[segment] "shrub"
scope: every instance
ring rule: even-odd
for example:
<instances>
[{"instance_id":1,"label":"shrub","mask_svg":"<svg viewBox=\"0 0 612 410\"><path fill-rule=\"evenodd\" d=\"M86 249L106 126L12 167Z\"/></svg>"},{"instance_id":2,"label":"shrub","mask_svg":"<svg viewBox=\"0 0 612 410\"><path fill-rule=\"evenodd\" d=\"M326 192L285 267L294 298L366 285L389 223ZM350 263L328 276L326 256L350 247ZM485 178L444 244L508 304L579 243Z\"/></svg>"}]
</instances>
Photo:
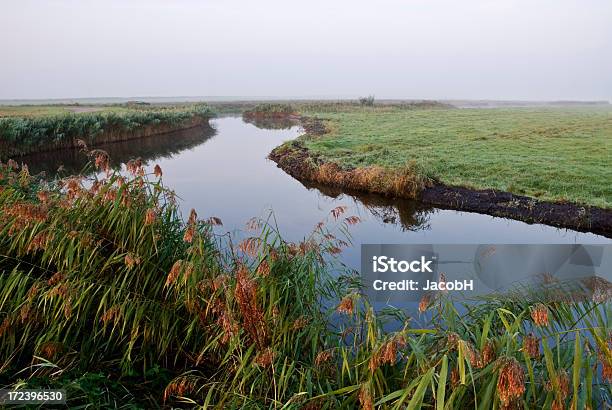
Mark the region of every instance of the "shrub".
<instances>
[{"instance_id":1,"label":"shrub","mask_svg":"<svg viewBox=\"0 0 612 410\"><path fill-rule=\"evenodd\" d=\"M366 97L360 97L359 100L360 105L365 106L373 106L374 104L375 99L374 95L370 95Z\"/></svg>"},{"instance_id":2,"label":"shrub","mask_svg":"<svg viewBox=\"0 0 612 410\"><path fill-rule=\"evenodd\" d=\"M289 114L295 111L294 107L288 104L264 103L255 106L252 110L256 112L281 113L285 113Z\"/></svg>"},{"instance_id":3,"label":"shrub","mask_svg":"<svg viewBox=\"0 0 612 410\"><path fill-rule=\"evenodd\" d=\"M289 104L271 103L260 103L251 109L244 111L243 115L247 116L252 115L259 115L263 114L266 115L287 115L295 113L295 108Z\"/></svg>"}]
</instances>

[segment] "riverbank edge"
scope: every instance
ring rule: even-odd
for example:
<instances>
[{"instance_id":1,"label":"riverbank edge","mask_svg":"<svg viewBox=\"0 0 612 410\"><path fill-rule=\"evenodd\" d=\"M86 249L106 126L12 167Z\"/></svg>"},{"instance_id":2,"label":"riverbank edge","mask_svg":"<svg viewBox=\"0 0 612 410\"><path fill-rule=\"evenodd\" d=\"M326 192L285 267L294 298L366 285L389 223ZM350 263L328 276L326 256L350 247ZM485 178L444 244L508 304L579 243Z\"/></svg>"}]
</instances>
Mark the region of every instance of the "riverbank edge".
<instances>
[{"instance_id":1,"label":"riverbank edge","mask_svg":"<svg viewBox=\"0 0 612 410\"><path fill-rule=\"evenodd\" d=\"M509 218L531 224L545 224L555 227L597 234L612 238L612 210L578 204L546 201L492 189L480 190L457 186L449 186L436 181L421 180L415 175L410 176L406 170L394 171L376 167L345 169L334 163L325 161L302 145L303 139L320 137L328 132L322 121L311 117L300 117L299 121L305 131L304 135L273 149L269 156L284 172L301 181L316 182L335 187L408 199L415 199L439 208L479 213L499 217Z\"/></svg>"},{"instance_id":2,"label":"riverbank edge","mask_svg":"<svg viewBox=\"0 0 612 410\"><path fill-rule=\"evenodd\" d=\"M43 152L49 152L67 149L80 149L84 141L88 147L94 147L110 143L140 139L209 125L210 116L206 116L194 115L188 119L175 123L164 123L143 125L135 128L130 129L125 127L117 126L108 127L101 130L92 140L91 135L85 135L67 140L62 140L45 145L17 146L6 141L0 139L0 158L6 159L11 158L17 158L32 154Z\"/></svg>"}]
</instances>

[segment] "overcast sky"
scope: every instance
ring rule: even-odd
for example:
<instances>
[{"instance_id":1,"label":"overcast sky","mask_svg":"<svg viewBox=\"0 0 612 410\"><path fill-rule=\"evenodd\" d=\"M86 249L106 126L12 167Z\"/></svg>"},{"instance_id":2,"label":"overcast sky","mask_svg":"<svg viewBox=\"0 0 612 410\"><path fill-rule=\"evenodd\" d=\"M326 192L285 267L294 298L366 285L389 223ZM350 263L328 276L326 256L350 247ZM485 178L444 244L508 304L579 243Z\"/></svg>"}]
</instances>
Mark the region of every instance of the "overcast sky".
<instances>
[{"instance_id":1,"label":"overcast sky","mask_svg":"<svg viewBox=\"0 0 612 410\"><path fill-rule=\"evenodd\" d=\"M0 5L0 99L25 98L187 96L353 97L374 93L378 98L515 99L546 100L569 99L612 99L612 0L311 0L305 1L253 0L1 0Z\"/></svg>"}]
</instances>

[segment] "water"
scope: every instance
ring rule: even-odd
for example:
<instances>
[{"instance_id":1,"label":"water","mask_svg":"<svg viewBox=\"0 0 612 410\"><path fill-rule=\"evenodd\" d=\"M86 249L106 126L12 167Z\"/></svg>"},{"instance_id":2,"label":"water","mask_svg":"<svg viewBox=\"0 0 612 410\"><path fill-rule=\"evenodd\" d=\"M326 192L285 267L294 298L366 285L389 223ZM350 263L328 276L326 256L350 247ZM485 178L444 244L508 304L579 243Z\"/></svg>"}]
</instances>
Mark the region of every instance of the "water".
<instances>
[{"instance_id":1,"label":"water","mask_svg":"<svg viewBox=\"0 0 612 410\"><path fill-rule=\"evenodd\" d=\"M272 210L281 233L286 240L299 241L309 234L318 222L329 217L330 210L342 204L350 207L345 215L358 215L362 222L351 229L353 246L345 250L341 256L342 261L350 267L359 269L360 243L471 243L611 243L610 239L598 235L567 230L536 224L532 225L508 219L472 213L432 208L415 201L385 198L377 195L349 194L323 187L306 186L279 169L266 155L275 147L300 135L301 129L296 126L284 129L263 129L242 121L238 116L214 119L211 124L214 129L200 128L155 137L112 144L100 148L108 151L115 164L124 162L134 157L142 157L151 171L156 163L163 168L165 184L173 188L181 199L181 207L185 214L194 207L200 216L217 216L223 221L222 230L240 235L249 219L266 215ZM79 171L86 161L83 154L72 151L59 151L24 158L32 172L45 171L52 174L61 164L69 174Z\"/></svg>"},{"instance_id":2,"label":"water","mask_svg":"<svg viewBox=\"0 0 612 410\"><path fill-rule=\"evenodd\" d=\"M343 262L356 270L360 266L360 243L428 243L439 244L462 243L534 243L571 243L610 244L611 240L602 236L560 229L538 224L531 225L518 221L478 214L433 208L415 201L385 198L377 195L349 194L333 189L302 184L278 168L276 164L266 158L271 150L283 142L297 137L301 131L299 127L272 130L258 128L239 119L230 117L215 119L212 124L214 129L196 129L144 139L111 144L99 148L107 151L116 165L135 157L142 157L150 173L157 163L163 168L165 184L175 189L181 199L181 207L186 215L192 207L196 209L201 217L214 216L222 218L223 226L215 229L240 235L249 219L254 216L265 216L272 209L281 232L286 240L298 241L308 234L319 221L329 217L330 210L341 205L349 206L347 215L358 215L362 222L351 229L353 245L340 255ZM64 151L41 154L24 159L33 173L43 171L53 174L61 164L69 174L79 172L86 162L83 155L74 151ZM432 327L432 310L418 314L418 302L407 301L394 304L411 318L410 326L416 329ZM387 321L384 325L385 331L397 331L405 324L400 321ZM387 304L374 301L374 309L381 310ZM584 338L594 344L591 334L582 332ZM466 312L465 306L457 305L458 313ZM574 328L586 326L579 319ZM335 316L331 319L334 324L343 319ZM602 305L601 314L607 314Z\"/></svg>"},{"instance_id":3,"label":"water","mask_svg":"<svg viewBox=\"0 0 612 410\"><path fill-rule=\"evenodd\" d=\"M309 235L319 222L330 217L330 210L342 205L349 206L346 215L358 215L362 222L350 228L352 245L339 254L339 262L351 269L360 270L360 243L436 244L457 244L564 243L602 244L612 243L610 239L595 234L579 232L478 214L433 208L416 201L388 198L377 195L344 193L337 189L301 183L277 167L267 156L273 148L300 135L302 131L299 127L286 124L284 129L259 128L236 117L225 117L212 120L212 128L199 128L143 139L121 142L98 147L108 152L115 166L137 157L143 158L150 173L158 163L164 171L164 183L177 192L184 215L193 207L201 218L215 216L222 220L223 226L214 228L220 233L230 232L237 237L253 234L246 231L246 223L253 217L266 217L272 211L284 240L297 242ZM72 150L44 153L24 158L32 173L43 171L53 175L61 165L65 174L80 173L87 160L84 154ZM413 297L410 302L392 303L414 318L416 324L429 327L429 314L417 315L418 298ZM474 277L482 290L479 294L492 292L479 277ZM374 302L376 310L386 307L387 303ZM506 281L513 284L520 276L514 275ZM524 285L539 279L535 277L529 280L523 276Z\"/></svg>"}]
</instances>

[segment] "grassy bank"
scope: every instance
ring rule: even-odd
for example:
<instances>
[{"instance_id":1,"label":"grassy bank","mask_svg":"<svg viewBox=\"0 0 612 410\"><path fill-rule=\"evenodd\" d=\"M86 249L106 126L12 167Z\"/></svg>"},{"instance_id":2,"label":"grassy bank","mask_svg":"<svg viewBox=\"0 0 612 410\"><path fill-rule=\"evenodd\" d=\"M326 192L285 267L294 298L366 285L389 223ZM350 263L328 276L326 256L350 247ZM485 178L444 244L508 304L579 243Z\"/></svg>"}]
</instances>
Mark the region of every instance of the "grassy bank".
<instances>
[{"instance_id":1,"label":"grassy bank","mask_svg":"<svg viewBox=\"0 0 612 410\"><path fill-rule=\"evenodd\" d=\"M297 115L296 108L289 104L271 103L259 103L253 107L245 110L242 114L243 118L247 121L267 119L285 119L293 115Z\"/></svg>"},{"instance_id":2,"label":"grassy bank","mask_svg":"<svg viewBox=\"0 0 612 410\"><path fill-rule=\"evenodd\" d=\"M412 167L419 170L419 176L447 185L481 189L491 188L548 201L563 201L606 208L612 207L612 171L609 164L612 157L612 107L516 108L490 109L455 109L384 106L380 107L359 107L348 105L313 104L299 107L305 115L323 117L328 134L302 137L300 141L312 154L343 169L378 167L383 170L401 173L408 162L413 161Z\"/></svg>"},{"instance_id":3,"label":"grassy bank","mask_svg":"<svg viewBox=\"0 0 612 410\"><path fill-rule=\"evenodd\" d=\"M467 305L461 313L443 294L420 301L420 313L428 316L431 327L421 328L397 310L374 314L352 274L331 279L326 258L337 253L346 244L327 229L338 224L343 230L360 221L338 208L300 243L286 243L266 221L252 221L248 227L252 236L238 244L214 233L213 227L222 222L215 218L201 218L193 211L185 221L180 215L172 192L161 183L161 169L147 176L137 161L129 163L130 176L121 176L107 169L108 157L98 151L94 160L102 172L100 179L69 178L56 184L35 179L13 162L0 166L0 383L11 388L66 387L70 406L155 408L162 405L207 406L222 408L418 408L422 405L453 409L518 407L537 408L599 408L611 400L612 346L608 299L561 299L555 291L499 298ZM383 332L384 324L394 320L398 331Z\"/></svg>"},{"instance_id":4,"label":"grassy bank","mask_svg":"<svg viewBox=\"0 0 612 410\"><path fill-rule=\"evenodd\" d=\"M0 118L0 158L12 157L40 151L78 147L83 142L89 146L162 133L205 122L212 116L212 111L205 105L191 105L178 107L161 107L137 109L130 109L122 107L104 107L101 111L57 114L54 110L65 108L60 106L46 108L52 111L46 114L39 112L45 108L35 107L35 112L27 111L33 107L21 107L23 114Z\"/></svg>"}]
</instances>

